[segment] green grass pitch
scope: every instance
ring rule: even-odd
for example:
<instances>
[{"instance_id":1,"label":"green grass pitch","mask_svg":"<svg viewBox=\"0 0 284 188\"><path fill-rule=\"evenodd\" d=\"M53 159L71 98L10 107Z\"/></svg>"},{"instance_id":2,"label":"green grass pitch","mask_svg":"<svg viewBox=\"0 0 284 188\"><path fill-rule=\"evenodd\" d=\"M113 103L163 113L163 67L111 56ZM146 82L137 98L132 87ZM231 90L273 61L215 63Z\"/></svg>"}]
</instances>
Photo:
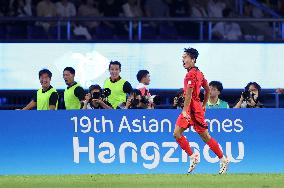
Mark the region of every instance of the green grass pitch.
<instances>
[{"instance_id":1,"label":"green grass pitch","mask_svg":"<svg viewBox=\"0 0 284 188\"><path fill-rule=\"evenodd\" d=\"M179 188L184 187L195 188L284 188L284 174L228 174L222 175L200 174L187 175L185 174L151 174L147 175L141 174L118 174L116 175L52 175L40 176L42 175L34 176L0 176L0 188L119 188L138 188L142 187L149 188L154 188L158 187L163 188Z\"/></svg>"}]
</instances>

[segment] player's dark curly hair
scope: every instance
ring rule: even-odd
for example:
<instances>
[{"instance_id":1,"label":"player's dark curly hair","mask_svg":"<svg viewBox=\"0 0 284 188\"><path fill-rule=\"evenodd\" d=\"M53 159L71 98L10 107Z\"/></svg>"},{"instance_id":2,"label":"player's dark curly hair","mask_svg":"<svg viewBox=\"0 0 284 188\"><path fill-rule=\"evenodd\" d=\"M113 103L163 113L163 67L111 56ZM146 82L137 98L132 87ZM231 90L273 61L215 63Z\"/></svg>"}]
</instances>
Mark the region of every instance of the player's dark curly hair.
<instances>
[{"instance_id":1,"label":"player's dark curly hair","mask_svg":"<svg viewBox=\"0 0 284 188\"><path fill-rule=\"evenodd\" d=\"M261 92L261 88L259 84L255 82L250 82L246 85L245 90L246 91L248 91L250 86L253 85L256 87L259 93Z\"/></svg>"},{"instance_id":2,"label":"player's dark curly hair","mask_svg":"<svg viewBox=\"0 0 284 188\"><path fill-rule=\"evenodd\" d=\"M192 59L195 59L195 62L198 57L199 53L196 49L192 48L184 48L184 52L188 54Z\"/></svg>"}]
</instances>

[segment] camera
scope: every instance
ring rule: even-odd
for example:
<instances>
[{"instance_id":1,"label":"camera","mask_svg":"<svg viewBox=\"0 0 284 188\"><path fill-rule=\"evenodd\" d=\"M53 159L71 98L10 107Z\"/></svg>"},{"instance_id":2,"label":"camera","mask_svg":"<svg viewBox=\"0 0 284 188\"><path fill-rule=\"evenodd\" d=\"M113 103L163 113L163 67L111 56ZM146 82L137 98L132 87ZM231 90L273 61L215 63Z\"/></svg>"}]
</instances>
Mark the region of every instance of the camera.
<instances>
[{"instance_id":1,"label":"camera","mask_svg":"<svg viewBox=\"0 0 284 188\"><path fill-rule=\"evenodd\" d=\"M92 99L97 99L101 98L104 99L108 97L111 93L111 90L108 88L104 88L106 89L103 89L98 92L94 92L92 95Z\"/></svg>"},{"instance_id":2,"label":"camera","mask_svg":"<svg viewBox=\"0 0 284 188\"><path fill-rule=\"evenodd\" d=\"M251 94L250 91L244 91L242 94L243 99L246 101L247 101L251 98Z\"/></svg>"},{"instance_id":3,"label":"camera","mask_svg":"<svg viewBox=\"0 0 284 188\"><path fill-rule=\"evenodd\" d=\"M184 103L184 99L183 90L180 90L174 98L174 107L177 108L183 108Z\"/></svg>"},{"instance_id":4,"label":"camera","mask_svg":"<svg viewBox=\"0 0 284 188\"><path fill-rule=\"evenodd\" d=\"M138 105L141 101L141 92L139 90L135 89L131 92L132 97L130 101L130 104L131 108L137 108Z\"/></svg>"},{"instance_id":5,"label":"camera","mask_svg":"<svg viewBox=\"0 0 284 188\"><path fill-rule=\"evenodd\" d=\"M179 106L183 106L184 102L184 97L183 96L179 96L177 99L177 105Z\"/></svg>"}]
</instances>

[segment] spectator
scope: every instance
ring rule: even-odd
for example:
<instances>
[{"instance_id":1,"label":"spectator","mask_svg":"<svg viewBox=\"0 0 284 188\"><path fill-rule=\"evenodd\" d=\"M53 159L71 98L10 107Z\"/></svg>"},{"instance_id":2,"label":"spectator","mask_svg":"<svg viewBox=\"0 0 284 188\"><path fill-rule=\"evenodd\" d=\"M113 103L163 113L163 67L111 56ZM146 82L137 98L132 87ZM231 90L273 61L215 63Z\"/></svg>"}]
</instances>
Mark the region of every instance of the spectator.
<instances>
[{"instance_id":1,"label":"spectator","mask_svg":"<svg viewBox=\"0 0 284 188\"><path fill-rule=\"evenodd\" d=\"M206 105L206 108L229 108L229 107L228 103L220 99L219 97L223 89L222 83L218 81L212 81L209 83L210 93L210 94L208 102Z\"/></svg>"},{"instance_id":2,"label":"spectator","mask_svg":"<svg viewBox=\"0 0 284 188\"><path fill-rule=\"evenodd\" d=\"M85 98L85 94L84 90L78 83L74 81L75 74L75 70L71 67L66 67L63 72L63 77L67 87L64 92L64 103L66 110L76 109L80 109L83 107L82 105Z\"/></svg>"},{"instance_id":3,"label":"spectator","mask_svg":"<svg viewBox=\"0 0 284 188\"><path fill-rule=\"evenodd\" d=\"M143 15L143 13L140 6L140 1L136 0L126 0L128 1L124 4L122 6L124 17L142 17ZM124 27L127 31L129 30L128 25L129 27L129 24L125 24ZM135 30L138 26L138 24L136 23L135 24L134 22L133 27Z\"/></svg>"},{"instance_id":4,"label":"spectator","mask_svg":"<svg viewBox=\"0 0 284 188\"><path fill-rule=\"evenodd\" d=\"M254 82L249 82L245 88L244 93L243 91L239 100L235 106L233 107L236 108L262 108L263 106L263 105L259 100L260 96L261 88L258 83Z\"/></svg>"},{"instance_id":5,"label":"spectator","mask_svg":"<svg viewBox=\"0 0 284 188\"><path fill-rule=\"evenodd\" d=\"M76 9L73 3L68 1L69 0L62 0L60 1L55 4L56 8L57 15L61 17L72 17L76 16Z\"/></svg>"},{"instance_id":6,"label":"spectator","mask_svg":"<svg viewBox=\"0 0 284 188\"><path fill-rule=\"evenodd\" d=\"M56 90L50 84L52 74L48 69L44 69L40 71L39 72L39 78L41 86L42 86L33 97L33 98L29 104L22 109L23 110L31 110L36 107L37 107L37 110L56 110L58 107L58 94Z\"/></svg>"},{"instance_id":7,"label":"spectator","mask_svg":"<svg viewBox=\"0 0 284 188\"><path fill-rule=\"evenodd\" d=\"M99 85L91 85L89 88L89 92L85 97L83 109L112 109L112 107L110 103L108 101L107 96L104 95L103 91Z\"/></svg>"},{"instance_id":8,"label":"spectator","mask_svg":"<svg viewBox=\"0 0 284 188\"><path fill-rule=\"evenodd\" d=\"M78 12L78 16L87 17L97 17L101 16L101 14L98 9L98 2L94 0L85 0L81 1L83 2L79 7ZM80 24L77 26L82 28L81 29L82 31L83 27L87 27L87 30L90 32L84 31L84 33L89 33L89 32L93 35L95 34L96 30L96 29L99 25L99 22L95 21L88 21L90 22L85 22L80 26ZM88 35L87 37L89 40L89 34L86 35Z\"/></svg>"},{"instance_id":9,"label":"spectator","mask_svg":"<svg viewBox=\"0 0 284 188\"><path fill-rule=\"evenodd\" d=\"M208 17L207 11L205 9L203 4L201 3L204 1L197 0L193 0L191 8L191 17L196 18L204 18Z\"/></svg>"},{"instance_id":10,"label":"spectator","mask_svg":"<svg viewBox=\"0 0 284 188\"><path fill-rule=\"evenodd\" d=\"M55 4L50 0L43 0L38 3L36 8L37 16L40 17L55 17L57 16ZM51 26L55 26L55 23L53 22L40 22L39 25L41 25L45 30L47 32Z\"/></svg>"},{"instance_id":11,"label":"spectator","mask_svg":"<svg viewBox=\"0 0 284 188\"><path fill-rule=\"evenodd\" d=\"M209 17L214 17L219 18L223 17L223 13L222 13L225 8L226 8L226 4L219 0L209 0L207 5L207 9Z\"/></svg>"},{"instance_id":12,"label":"spectator","mask_svg":"<svg viewBox=\"0 0 284 188\"><path fill-rule=\"evenodd\" d=\"M116 109L121 103L126 102L126 96L127 92L129 95L132 90L132 87L130 83L120 77L121 67L121 63L117 61L111 61L109 65L110 78L106 79L104 83L104 88L109 88L111 91L111 93L108 99L113 108Z\"/></svg>"},{"instance_id":13,"label":"spectator","mask_svg":"<svg viewBox=\"0 0 284 188\"><path fill-rule=\"evenodd\" d=\"M169 8L167 4L162 0L146 0L145 3L144 7L146 16L149 17L169 17Z\"/></svg>"},{"instance_id":14,"label":"spectator","mask_svg":"<svg viewBox=\"0 0 284 188\"><path fill-rule=\"evenodd\" d=\"M22 17L28 16L32 16L32 9L31 0L13 0L11 1L10 2L10 9L9 16Z\"/></svg>"},{"instance_id":15,"label":"spectator","mask_svg":"<svg viewBox=\"0 0 284 188\"><path fill-rule=\"evenodd\" d=\"M37 12L37 16L42 17L53 17L57 16L55 4L50 0L44 0L40 1L37 5L37 9L36 7Z\"/></svg>"},{"instance_id":16,"label":"spectator","mask_svg":"<svg viewBox=\"0 0 284 188\"><path fill-rule=\"evenodd\" d=\"M219 22L213 27L212 32L212 37L216 39L227 40L237 40L241 39L242 35L242 32L240 27L239 24L238 24L234 22ZM224 9L223 14L224 18L228 18L232 17L232 10L228 8L229 9Z\"/></svg>"},{"instance_id":17,"label":"spectator","mask_svg":"<svg viewBox=\"0 0 284 188\"><path fill-rule=\"evenodd\" d=\"M128 1L124 4L122 6L123 13L125 17L142 17L143 15L140 5L140 1L139 3L138 0L126 0Z\"/></svg>"}]
</instances>

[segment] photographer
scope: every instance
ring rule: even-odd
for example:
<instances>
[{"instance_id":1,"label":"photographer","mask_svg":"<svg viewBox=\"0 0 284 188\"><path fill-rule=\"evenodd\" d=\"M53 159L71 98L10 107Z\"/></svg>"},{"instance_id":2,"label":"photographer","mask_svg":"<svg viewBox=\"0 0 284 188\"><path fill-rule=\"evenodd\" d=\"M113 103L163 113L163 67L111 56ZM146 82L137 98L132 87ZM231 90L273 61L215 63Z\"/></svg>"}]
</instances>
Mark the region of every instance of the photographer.
<instances>
[{"instance_id":1,"label":"photographer","mask_svg":"<svg viewBox=\"0 0 284 188\"><path fill-rule=\"evenodd\" d=\"M123 103L118 106L121 109L152 109L151 104L148 99L144 96L142 96L140 91L136 89L134 89L130 94L127 99L127 101Z\"/></svg>"},{"instance_id":2,"label":"photographer","mask_svg":"<svg viewBox=\"0 0 284 188\"><path fill-rule=\"evenodd\" d=\"M242 94L239 100L235 106L233 107L236 108L262 108L263 106L264 105L260 103L259 98L261 90L261 87L255 82L251 82L246 85L244 93L243 91Z\"/></svg>"},{"instance_id":3,"label":"photographer","mask_svg":"<svg viewBox=\"0 0 284 188\"><path fill-rule=\"evenodd\" d=\"M182 89L181 92L180 90L174 98L173 103L173 108L178 109L182 109L184 104L184 93Z\"/></svg>"},{"instance_id":4,"label":"photographer","mask_svg":"<svg viewBox=\"0 0 284 188\"><path fill-rule=\"evenodd\" d=\"M104 89L103 91L99 85L91 85L89 88L89 92L85 97L83 109L112 109L112 108L111 104L107 101L107 98L110 94L111 93L109 89Z\"/></svg>"}]
</instances>

